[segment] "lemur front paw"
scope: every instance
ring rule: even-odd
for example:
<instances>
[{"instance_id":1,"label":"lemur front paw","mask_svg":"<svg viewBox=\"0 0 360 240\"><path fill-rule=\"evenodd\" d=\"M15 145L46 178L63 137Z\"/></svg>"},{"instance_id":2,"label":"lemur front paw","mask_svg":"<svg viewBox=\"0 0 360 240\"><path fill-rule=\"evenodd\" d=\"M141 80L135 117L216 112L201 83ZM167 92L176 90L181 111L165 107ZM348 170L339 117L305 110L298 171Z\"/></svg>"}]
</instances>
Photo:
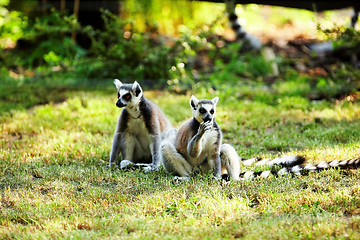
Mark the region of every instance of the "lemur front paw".
<instances>
[{"instance_id":1,"label":"lemur front paw","mask_svg":"<svg viewBox=\"0 0 360 240\"><path fill-rule=\"evenodd\" d=\"M182 182L190 180L190 177L185 177L175 176L173 179L174 182Z\"/></svg>"},{"instance_id":2,"label":"lemur front paw","mask_svg":"<svg viewBox=\"0 0 360 240\"><path fill-rule=\"evenodd\" d=\"M202 122L202 124L201 122L198 130L198 134L202 135L207 131L211 129L212 123L210 122Z\"/></svg>"},{"instance_id":3,"label":"lemur front paw","mask_svg":"<svg viewBox=\"0 0 360 240\"><path fill-rule=\"evenodd\" d=\"M159 167L153 164L147 164L147 166L145 166L142 168L144 172L144 173L148 173L152 171L158 171L159 169Z\"/></svg>"},{"instance_id":4,"label":"lemur front paw","mask_svg":"<svg viewBox=\"0 0 360 240\"><path fill-rule=\"evenodd\" d=\"M128 160L122 160L120 163L120 169L124 170L126 169L130 169L134 167L135 165L134 163Z\"/></svg>"}]
</instances>

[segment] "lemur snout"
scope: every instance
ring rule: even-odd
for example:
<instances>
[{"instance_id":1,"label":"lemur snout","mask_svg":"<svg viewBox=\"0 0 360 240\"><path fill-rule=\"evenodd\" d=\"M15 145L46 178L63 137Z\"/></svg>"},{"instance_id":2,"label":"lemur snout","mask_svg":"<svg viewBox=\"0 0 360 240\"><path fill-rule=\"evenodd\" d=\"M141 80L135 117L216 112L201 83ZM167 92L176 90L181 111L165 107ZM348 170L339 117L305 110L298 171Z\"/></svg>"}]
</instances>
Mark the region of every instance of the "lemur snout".
<instances>
[{"instance_id":1,"label":"lemur snout","mask_svg":"<svg viewBox=\"0 0 360 240\"><path fill-rule=\"evenodd\" d=\"M126 106L126 104L125 104L119 99L116 104L117 107L121 108Z\"/></svg>"},{"instance_id":2,"label":"lemur snout","mask_svg":"<svg viewBox=\"0 0 360 240\"><path fill-rule=\"evenodd\" d=\"M205 116L203 120L205 121L203 122L210 122L211 121L211 117L208 115L206 116Z\"/></svg>"}]
</instances>

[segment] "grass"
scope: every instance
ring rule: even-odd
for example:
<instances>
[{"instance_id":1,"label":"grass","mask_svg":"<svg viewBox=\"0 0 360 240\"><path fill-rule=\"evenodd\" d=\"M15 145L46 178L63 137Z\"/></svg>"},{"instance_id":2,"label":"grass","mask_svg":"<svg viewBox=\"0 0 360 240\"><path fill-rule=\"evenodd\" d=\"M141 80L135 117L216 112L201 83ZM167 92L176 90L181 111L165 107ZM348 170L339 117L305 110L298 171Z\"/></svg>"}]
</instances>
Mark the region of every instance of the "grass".
<instances>
[{"instance_id":1,"label":"grass","mask_svg":"<svg viewBox=\"0 0 360 240\"><path fill-rule=\"evenodd\" d=\"M196 176L186 183L174 183L171 176L162 169L157 173L109 171L107 166L114 128L120 111L115 105L115 90L90 90L79 88L51 88L51 95L30 91L25 84L21 86L8 84L8 91L0 93L4 101L1 109L0 134L0 238L5 239L235 239L360 239L360 195L359 172L355 170L343 171L334 169L301 177L260 179L224 184L213 180L211 175ZM311 89L305 86L297 92L285 83L268 92L262 88L239 86L224 92L220 91L211 92L204 90L193 93L199 98L219 96L217 120L224 132L224 141L234 145L240 156L246 158L258 156L273 157L284 154L302 154L311 162L360 157L360 104L347 98L337 101L310 101L305 95ZM176 95L163 91L147 91L145 95L159 105L176 127L191 115L189 104L190 95ZM15 107L8 106L10 97L14 97ZM27 101L36 97L43 101ZM241 170L254 169L253 165ZM57 101L58 94L64 97Z\"/></svg>"}]
</instances>

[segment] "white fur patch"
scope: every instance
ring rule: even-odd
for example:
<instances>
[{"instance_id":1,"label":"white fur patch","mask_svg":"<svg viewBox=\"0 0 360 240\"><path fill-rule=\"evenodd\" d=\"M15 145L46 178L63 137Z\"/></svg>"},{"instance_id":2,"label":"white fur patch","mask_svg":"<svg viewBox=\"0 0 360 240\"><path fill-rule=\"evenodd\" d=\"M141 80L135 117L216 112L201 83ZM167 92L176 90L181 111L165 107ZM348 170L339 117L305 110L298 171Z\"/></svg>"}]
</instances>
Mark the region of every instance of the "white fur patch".
<instances>
[{"instance_id":1,"label":"white fur patch","mask_svg":"<svg viewBox=\"0 0 360 240\"><path fill-rule=\"evenodd\" d=\"M120 163L120 169L124 169L131 166L132 165L134 165L134 163L128 160L122 160Z\"/></svg>"},{"instance_id":2,"label":"white fur patch","mask_svg":"<svg viewBox=\"0 0 360 240\"><path fill-rule=\"evenodd\" d=\"M250 171L246 172L243 176L244 179L247 179L254 178L254 172Z\"/></svg>"},{"instance_id":3,"label":"white fur patch","mask_svg":"<svg viewBox=\"0 0 360 240\"><path fill-rule=\"evenodd\" d=\"M131 133L131 135L135 137L137 139L137 143L141 146L141 148L137 150L142 150L147 153L150 152L150 145L154 145L153 144L152 138L147 129L144 122L141 118L137 119L135 119L129 118L127 131Z\"/></svg>"},{"instance_id":4,"label":"white fur patch","mask_svg":"<svg viewBox=\"0 0 360 240\"><path fill-rule=\"evenodd\" d=\"M202 136L203 150L205 150L205 151L211 148L218 139L218 132L212 129L204 133L203 138Z\"/></svg>"},{"instance_id":5,"label":"white fur patch","mask_svg":"<svg viewBox=\"0 0 360 240\"><path fill-rule=\"evenodd\" d=\"M248 166L254 164L257 160L257 158L252 158L250 159L246 159L248 160L241 161L243 165Z\"/></svg>"},{"instance_id":6,"label":"white fur patch","mask_svg":"<svg viewBox=\"0 0 360 240\"><path fill-rule=\"evenodd\" d=\"M263 171L260 175L260 177L265 178L269 177L271 175L271 171Z\"/></svg>"},{"instance_id":7,"label":"white fur patch","mask_svg":"<svg viewBox=\"0 0 360 240\"><path fill-rule=\"evenodd\" d=\"M329 166L327 162L325 161L323 161L317 164L317 168L328 168Z\"/></svg>"},{"instance_id":8,"label":"white fur patch","mask_svg":"<svg viewBox=\"0 0 360 240\"><path fill-rule=\"evenodd\" d=\"M269 159L263 159L255 164L258 166L262 166L266 164L271 160Z\"/></svg>"},{"instance_id":9,"label":"white fur patch","mask_svg":"<svg viewBox=\"0 0 360 240\"><path fill-rule=\"evenodd\" d=\"M313 171L317 169L316 166L312 165L314 164L308 163L310 164L306 164L304 167L304 169L308 170L309 171Z\"/></svg>"},{"instance_id":10,"label":"white fur patch","mask_svg":"<svg viewBox=\"0 0 360 240\"><path fill-rule=\"evenodd\" d=\"M189 177L183 177L175 176L174 179L174 181L178 182L187 181L191 178Z\"/></svg>"},{"instance_id":11,"label":"white fur patch","mask_svg":"<svg viewBox=\"0 0 360 240\"><path fill-rule=\"evenodd\" d=\"M288 171L287 168L282 168L282 169L278 171L278 175L281 176L287 176L288 175Z\"/></svg>"},{"instance_id":12,"label":"white fur patch","mask_svg":"<svg viewBox=\"0 0 360 240\"><path fill-rule=\"evenodd\" d=\"M333 167L338 167L339 165L339 161L338 160L334 160L328 164L330 165L328 166Z\"/></svg>"},{"instance_id":13,"label":"white fur patch","mask_svg":"<svg viewBox=\"0 0 360 240\"><path fill-rule=\"evenodd\" d=\"M118 90L119 90L122 85L123 85L121 81L117 79L114 79L114 84Z\"/></svg>"},{"instance_id":14,"label":"white fur patch","mask_svg":"<svg viewBox=\"0 0 360 240\"><path fill-rule=\"evenodd\" d=\"M301 169L299 165L297 165L291 168L291 172L296 175L299 176L301 175Z\"/></svg>"},{"instance_id":15,"label":"white fur patch","mask_svg":"<svg viewBox=\"0 0 360 240\"><path fill-rule=\"evenodd\" d=\"M339 162L339 166L343 166L348 165L346 164L350 161L347 160L343 160Z\"/></svg>"}]
</instances>

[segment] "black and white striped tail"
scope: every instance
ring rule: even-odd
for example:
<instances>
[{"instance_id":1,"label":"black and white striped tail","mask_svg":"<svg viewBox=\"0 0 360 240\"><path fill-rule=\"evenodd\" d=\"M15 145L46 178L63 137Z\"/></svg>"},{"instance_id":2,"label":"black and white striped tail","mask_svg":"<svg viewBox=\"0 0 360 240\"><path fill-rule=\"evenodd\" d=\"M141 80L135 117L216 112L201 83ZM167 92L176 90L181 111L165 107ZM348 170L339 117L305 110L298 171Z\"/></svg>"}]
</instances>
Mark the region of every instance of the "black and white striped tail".
<instances>
[{"instance_id":1,"label":"black and white striped tail","mask_svg":"<svg viewBox=\"0 0 360 240\"><path fill-rule=\"evenodd\" d=\"M241 160L243 165L248 166L253 164L259 166L265 165L271 167L276 165L278 166L289 167L293 167L293 166L302 164L305 162L305 158L301 156L283 156L278 158L272 159L267 159L253 158L244 160L244 159Z\"/></svg>"},{"instance_id":2,"label":"black and white striped tail","mask_svg":"<svg viewBox=\"0 0 360 240\"><path fill-rule=\"evenodd\" d=\"M354 7L354 11L353 15L351 19L351 27L354 28L355 28L356 23L358 20L360 11L360 7Z\"/></svg>"},{"instance_id":3,"label":"black and white striped tail","mask_svg":"<svg viewBox=\"0 0 360 240\"><path fill-rule=\"evenodd\" d=\"M360 167L360 158L355 159L338 161L339 160L335 160L330 162L323 161L315 165L310 163L305 165L297 165L285 167L279 170L272 170L255 172L251 171L248 171L240 174L240 179L244 180L256 177L261 177L265 178L271 176L271 175L276 176L285 176L292 175L296 176L305 175L310 172L324 170L332 168L349 169L355 169Z\"/></svg>"},{"instance_id":4,"label":"black and white striped tail","mask_svg":"<svg viewBox=\"0 0 360 240\"><path fill-rule=\"evenodd\" d=\"M243 47L245 50L254 49L259 50L262 46L262 45L259 39L252 35L247 33L242 27L239 22L238 17L235 12L235 8L236 4L234 2L230 1L225 1L229 20L231 25L231 27L235 33L236 37L237 40L243 42Z\"/></svg>"}]
</instances>

